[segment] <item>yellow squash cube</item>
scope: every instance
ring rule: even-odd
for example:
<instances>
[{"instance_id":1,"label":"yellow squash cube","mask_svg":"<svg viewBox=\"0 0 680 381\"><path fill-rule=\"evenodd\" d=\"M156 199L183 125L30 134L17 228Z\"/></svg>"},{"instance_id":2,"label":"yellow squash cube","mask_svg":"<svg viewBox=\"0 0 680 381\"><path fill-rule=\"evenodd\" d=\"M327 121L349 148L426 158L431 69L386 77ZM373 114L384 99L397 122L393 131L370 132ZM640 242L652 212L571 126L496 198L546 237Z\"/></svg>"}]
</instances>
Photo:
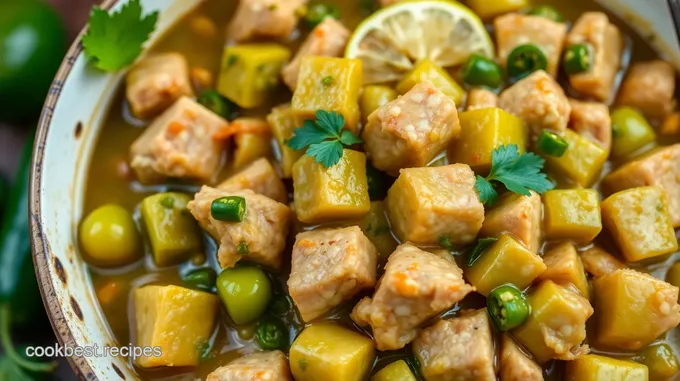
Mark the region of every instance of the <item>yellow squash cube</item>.
<instances>
[{"instance_id":1,"label":"yellow squash cube","mask_svg":"<svg viewBox=\"0 0 680 381\"><path fill-rule=\"evenodd\" d=\"M587 299L549 280L540 283L532 292L528 298L531 309L531 313L527 321L521 326L512 331L517 341L533 354L536 360L540 364L552 359L572 360L583 352L581 345L586 336L586 322L593 313L593 309Z\"/></svg>"},{"instance_id":2,"label":"yellow squash cube","mask_svg":"<svg viewBox=\"0 0 680 381\"><path fill-rule=\"evenodd\" d=\"M479 293L486 296L495 288L501 285L511 283L521 290L527 287L547 268L540 256L531 252L523 245L509 235L503 234L496 243L489 247L473 266L465 270L465 275L471 285L476 287Z\"/></svg>"},{"instance_id":3,"label":"yellow squash cube","mask_svg":"<svg viewBox=\"0 0 680 381\"><path fill-rule=\"evenodd\" d=\"M634 270L622 269L595 279L593 283L594 295L594 303L598 312L596 320L595 340L597 344L617 349L634 350L642 348L657 339L660 335L680 324L680 306L677 302L679 292L678 288L651 276Z\"/></svg>"},{"instance_id":4,"label":"yellow squash cube","mask_svg":"<svg viewBox=\"0 0 680 381\"><path fill-rule=\"evenodd\" d=\"M292 167L298 159L304 155L304 150L294 150L288 146L288 141L294 134L294 129L298 127L290 105L286 104L272 109L271 113L266 117L275 138L280 154L280 163L284 178L292 178Z\"/></svg>"},{"instance_id":5,"label":"yellow squash cube","mask_svg":"<svg viewBox=\"0 0 680 381\"><path fill-rule=\"evenodd\" d=\"M666 194L659 187L641 187L630 189L613 194L601 203L603 225L610 231L627 261L636 261L665 255L678 250L678 244L672 224L669 212Z\"/></svg>"},{"instance_id":6,"label":"yellow squash cube","mask_svg":"<svg viewBox=\"0 0 680 381\"><path fill-rule=\"evenodd\" d=\"M635 362L616 359L598 355L588 354L566 363L565 375L564 380L567 381L648 381L648 370L646 366Z\"/></svg>"},{"instance_id":7,"label":"yellow squash cube","mask_svg":"<svg viewBox=\"0 0 680 381\"><path fill-rule=\"evenodd\" d=\"M296 381L359 381L364 380L374 361L374 345L371 339L363 335L331 323L321 323L307 326L295 340L291 346L289 355L291 371Z\"/></svg>"},{"instance_id":8,"label":"yellow squash cube","mask_svg":"<svg viewBox=\"0 0 680 381\"><path fill-rule=\"evenodd\" d=\"M298 85L293 96L291 106L299 126L306 120L314 120L317 110L333 111L342 114L345 120L345 127L357 135L360 116L359 97L363 83L362 60L328 57L309 56L301 60Z\"/></svg>"},{"instance_id":9,"label":"yellow squash cube","mask_svg":"<svg viewBox=\"0 0 680 381\"><path fill-rule=\"evenodd\" d=\"M398 94L395 90L388 86L382 85L370 85L364 87L360 99L360 106L363 120L366 121L371 114L378 109L388 103L398 98Z\"/></svg>"},{"instance_id":10,"label":"yellow squash cube","mask_svg":"<svg viewBox=\"0 0 680 381\"><path fill-rule=\"evenodd\" d=\"M560 157L545 155L546 165L548 169L566 177L577 185L584 187L589 187L596 181L600 174L604 164L608 156L608 152L595 143L569 129L563 132L562 137L568 142L569 146L564 155Z\"/></svg>"},{"instance_id":11,"label":"yellow squash cube","mask_svg":"<svg viewBox=\"0 0 680 381\"><path fill-rule=\"evenodd\" d=\"M485 108L459 113L461 132L459 138L452 143L448 152L449 161L453 163L462 163L470 165L473 170L478 173L488 174L491 167L491 160L494 149L502 145L517 145L520 153L524 153L526 146L526 133L522 120L498 108Z\"/></svg>"},{"instance_id":12,"label":"yellow squash cube","mask_svg":"<svg viewBox=\"0 0 680 381\"><path fill-rule=\"evenodd\" d=\"M408 75L398 83L396 90L401 94L405 94L417 84L426 80L431 82L439 91L452 98L456 105L461 105L465 95L465 91L447 72L432 61L428 59L424 59L418 63Z\"/></svg>"},{"instance_id":13,"label":"yellow squash cube","mask_svg":"<svg viewBox=\"0 0 680 381\"><path fill-rule=\"evenodd\" d=\"M416 381L416 379L408 365L404 360L399 360L388 365L383 368L371 378L371 381Z\"/></svg>"},{"instance_id":14,"label":"yellow squash cube","mask_svg":"<svg viewBox=\"0 0 680 381\"><path fill-rule=\"evenodd\" d=\"M480 17L485 20L487 20L502 14L507 13L514 12L529 6L529 0L468 0L467 5Z\"/></svg>"},{"instance_id":15,"label":"yellow squash cube","mask_svg":"<svg viewBox=\"0 0 680 381\"><path fill-rule=\"evenodd\" d=\"M217 88L220 93L243 108L254 108L265 103L279 84L279 76L283 66L288 62L291 54L290 50L277 44L269 43L265 44L251 44L231 46L227 46L224 51L220 76Z\"/></svg>"},{"instance_id":16,"label":"yellow squash cube","mask_svg":"<svg viewBox=\"0 0 680 381\"><path fill-rule=\"evenodd\" d=\"M544 194L544 225L546 237L550 239L570 239L581 244L588 244L599 234L602 229L599 194L595 189L572 189L570 190L550 190Z\"/></svg>"},{"instance_id":17,"label":"yellow squash cube","mask_svg":"<svg viewBox=\"0 0 680 381\"><path fill-rule=\"evenodd\" d=\"M341 219L357 219L362 217L370 211L370 203L366 173L366 155L362 153L344 148L342 157L337 164L329 168L325 168L322 163L317 163L314 158L306 155L297 161L293 167L293 174L295 209L296 214L299 220L305 223L318 223Z\"/></svg>"},{"instance_id":18,"label":"yellow squash cube","mask_svg":"<svg viewBox=\"0 0 680 381\"><path fill-rule=\"evenodd\" d=\"M133 293L135 310L136 330L136 345L140 347L160 347L162 351L161 356L140 356L135 359L136 365L143 368L166 366L180 367L185 366L195 366L199 364L201 353L212 334L218 311L220 302L216 295L172 285L164 286L148 285L137 289Z\"/></svg>"},{"instance_id":19,"label":"yellow squash cube","mask_svg":"<svg viewBox=\"0 0 680 381\"><path fill-rule=\"evenodd\" d=\"M573 244L569 242L564 242L553 248L544 255L543 261L548 268L538 278L542 280L551 280L558 284L572 284L585 298L589 298L590 293L587 278L583 264Z\"/></svg>"},{"instance_id":20,"label":"yellow squash cube","mask_svg":"<svg viewBox=\"0 0 680 381\"><path fill-rule=\"evenodd\" d=\"M379 255L379 261L384 263L392 252L394 252L398 244L391 232L389 223L387 219L385 203L381 201L375 201L370 203L370 211L360 220L358 225L367 237L374 245L378 251Z\"/></svg>"}]
</instances>

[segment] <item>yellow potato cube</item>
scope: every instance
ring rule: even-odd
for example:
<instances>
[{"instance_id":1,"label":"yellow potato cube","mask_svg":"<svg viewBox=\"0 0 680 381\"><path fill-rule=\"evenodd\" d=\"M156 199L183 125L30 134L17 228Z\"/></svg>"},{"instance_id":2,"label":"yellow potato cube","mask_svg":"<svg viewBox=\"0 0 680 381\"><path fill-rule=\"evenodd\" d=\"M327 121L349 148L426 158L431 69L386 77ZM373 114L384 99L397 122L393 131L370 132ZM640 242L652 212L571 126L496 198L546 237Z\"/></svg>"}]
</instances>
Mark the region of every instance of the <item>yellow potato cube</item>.
<instances>
[{"instance_id":1,"label":"yellow potato cube","mask_svg":"<svg viewBox=\"0 0 680 381\"><path fill-rule=\"evenodd\" d=\"M371 381L416 381L416 379L408 365L404 360L400 360L390 364L386 366L377 373L371 378Z\"/></svg>"},{"instance_id":2,"label":"yellow potato cube","mask_svg":"<svg viewBox=\"0 0 680 381\"><path fill-rule=\"evenodd\" d=\"M599 234L602 229L599 195L595 189L572 189L570 190L551 190L545 193L543 198L544 208L544 225L546 237L550 239L570 239L581 244L588 244Z\"/></svg>"},{"instance_id":3,"label":"yellow potato cube","mask_svg":"<svg viewBox=\"0 0 680 381\"><path fill-rule=\"evenodd\" d=\"M456 105L462 104L465 94L465 90L443 69L429 59L424 59L417 64L410 73L399 82L396 89L400 94L405 94L417 84L426 80L431 82L439 91L452 98Z\"/></svg>"},{"instance_id":4,"label":"yellow potato cube","mask_svg":"<svg viewBox=\"0 0 680 381\"><path fill-rule=\"evenodd\" d=\"M283 105L272 109L271 113L267 116L267 120L271 128L279 149L280 155L280 163L284 178L292 178L292 167L298 159L304 155L304 150L294 150L288 146L288 141L294 134L294 129L298 127L290 105Z\"/></svg>"},{"instance_id":5,"label":"yellow potato cube","mask_svg":"<svg viewBox=\"0 0 680 381\"><path fill-rule=\"evenodd\" d=\"M593 283L594 295L594 303L598 312L596 320L595 340L598 344L613 348L631 350L637 350L649 344L662 334L680 324L680 306L678 302L679 289L671 284L634 270L622 269L595 279Z\"/></svg>"},{"instance_id":6,"label":"yellow potato cube","mask_svg":"<svg viewBox=\"0 0 680 381\"><path fill-rule=\"evenodd\" d=\"M648 370L645 365L630 361L626 361L597 355L588 354L577 359L566 363L565 376L564 381L648 381Z\"/></svg>"},{"instance_id":7,"label":"yellow potato cube","mask_svg":"<svg viewBox=\"0 0 680 381\"><path fill-rule=\"evenodd\" d=\"M608 156L608 152L595 143L571 130L568 129L563 132L562 137L568 142L569 146L564 155L560 157L545 155L546 165L548 169L565 176L579 186L588 187L592 185L598 178L605 162Z\"/></svg>"},{"instance_id":8,"label":"yellow potato cube","mask_svg":"<svg viewBox=\"0 0 680 381\"><path fill-rule=\"evenodd\" d=\"M641 187L630 189L613 194L601 203L603 225L610 231L627 261L638 261L668 254L678 250L678 244L670 217L666 195L659 187Z\"/></svg>"},{"instance_id":9,"label":"yellow potato cube","mask_svg":"<svg viewBox=\"0 0 680 381\"><path fill-rule=\"evenodd\" d=\"M462 163L470 165L475 172L487 174L491 167L491 160L494 149L502 145L517 145L520 153L524 153L526 146L526 132L522 120L499 108L484 108L460 113L459 118L461 129L460 137L452 143L448 152L449 161L453 163Z\"/></svg>"},{"instance_id":10,"label":"yellow potato cube","mask_svg":"<svg viewBox=\"0 0 680 381\"><path fill-rule=\"evenodd\" d=\"M161 356L140 356L135 359L136 365L143 368L166 366L180 367L185 366L195 366L199 364L202 349L212 334L220 303L218 296L210 293L197 291L173 285L163 286L149 285L136 289L133 294L135 310L136 330L136 345L140 347L160 347L162 352Z\"/></svg>"},{"instance_id":11,"label":"yellow potato cube","mask_svg":"<svg viewBox=\"0 0 680 381\"><path fill-rule=\"evenodd\" d=\"M503 233L498 241L488 248L472 267L465 269L465 275L471 285L476 286L477 292L486 296L495 288L501 285L510 283L521 289L528 287L534 279L547 268L540 256L531 252L523 245L509 235Z\"/></svg>"},{"instance_id":12,"label":"yellow potato cube","mask_svg":"<svg viewBox=\"0 0 680 381\"><path fill-rule=\"evenodd\" d=\"M586 336L586 322L593 313L593 309L587 299L549 280L540 283L532 292L528 298L531 309L531 313L527 321L521 326L512 331L517 341L533 354L536 360L540 364L552 359L572 360L588 350L580 345Z\"/></svg>"},{"instance_id":13,"label":"yellow potato cube","mask_svg":"<svg viewBox=\"0 0 680 381\"><path fill-rule=\"evenodd\" d=\"M306 120L314 120L317 110L333 111L342 114L345 120L345 127L357 135L360 116L359 97L363 82L362 64L361 60L329 57L312 56L301 59L298 85L293 96L291 106L299 126Z\"/></svg>"},{"instance_id":14,"label":"yellow potato cube","mask_svg":"<svg viewBox=\"0 0 680 381\"><path fill-rule=\"evenodd\" d=\"M267 43L265 44L251 44L227 46L224 51L221 70L217 88L220 93L243 108L254 108L263 104L268 100L272 92L279 85L279 75L283 67L288 61L291 54L290 50L277 44Z\"/></svg>"},{"instance_id":15,"label":"yellow potato cube","mask_svg":"<svg viewBox=\"0 0 680 381\"><path fill-rule=\"evenodd\" d=\"M379 252L379 262L385 262L389 256L396 248L398 244L391 232L389 223L387 219L385 203L381 201L375 201L370 203L370 211L360 220L358 225L367 237L374 245Z\"/></svg>"},{"instance_id":16,"label":"yellow potato cube","mask_svg":"<svg viewBox=\"0 0 680 381\"><path fill-rule=\"evenodd\" d=\"M364 153L351 150L345 148L340 162L329 168L325 168L322 163L317 163L314 158L306 155L297 161L293 167L293 174L295 211L298 219L305 223L318 223L341 219L357 219L363 217L370 209L370 203L366 173L366 157Z\"/></svg>"},{"instance_id":17,"label":"yellow potato cube","mask_svg":"<svg viewBox=\"0 0 680 381\"><path fill-rule=\"evenodd\" d=\"M548 268L538 278L542 280L551 280L558 284L572 284L585 298L589 298L590 293L587 278L583 264L573 244L569 242L565 242L553 248L544 255L543 261Z\"/></svg>"},{"instance_id":18,"label":"yellow potato cube","mask_svg":"<svg viewBox=\"0 0 680 381\"><path fill-rule=\"evenodd\" d=\"M375 354L372 340L366 336L331 323L318 323L305 328L292 344L289 355L291 371L296 381L359 381L364 380L373 363Z\"/></svg>"},{"instance_id":19,"label":"yellow potato cube","mask_svg":"<svg viewBox=\"0 0 680 381\"><path fill-rule=\"evenodd\" d=\"M487 20L502 14L516 11L529 6L529 0L468 0L467 4L480 18Z\"/></svg>"}]
</instances>

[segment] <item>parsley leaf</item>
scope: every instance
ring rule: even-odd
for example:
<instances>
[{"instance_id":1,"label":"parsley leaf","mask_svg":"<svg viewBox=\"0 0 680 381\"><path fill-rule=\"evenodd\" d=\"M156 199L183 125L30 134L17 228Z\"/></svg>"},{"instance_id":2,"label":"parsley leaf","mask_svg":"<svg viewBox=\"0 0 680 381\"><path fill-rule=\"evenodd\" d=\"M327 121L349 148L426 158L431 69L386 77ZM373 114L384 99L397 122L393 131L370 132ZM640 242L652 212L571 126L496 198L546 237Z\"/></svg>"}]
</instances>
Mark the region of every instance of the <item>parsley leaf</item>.
<instances>
[{"instance_id":1,"label":"parsley leaf","mask_svg":"<svg viewBox=\"0 0 680 381\"><path fill-rule=\"evenodd\" d=\"M131 0L118 12L108 13L99 7L94 7L90 16L87 33L82 37L82 43L86 54L95 67L104 71L113 72L117 71L132 63L141 54L143 45L155 29L158 16L158 11L142 16L142 8L139 0Z\"/></svg>"},{"instance_id":2,"label":"parsley leaf","mask_svg":"<svg viewBox=\"0 0 680 381\"><path fill-rule=\"evenodd\" d=\"M554 184L550 182L545 174L541 171L546 160L532 153L526 153L520 154L517 145L503 145L495 149L492 155L492 165L490 173L485 179L478 175L475 187L479 193L482 204L494 204L498 199L498 194L491 182L495 181L503 184L509 191L530 197L530 189L540 194L553 188Z\"/></svg>"},{"instance_id":3,"label":"parsley leaf","mask_svg":"<svg viewBox=\"0 0 680 381\"><path fill-rule=\"evenodd\" d=\"M454 247L449 236L445 235L443 235L439 237L439 244L441 247L450 251L453 250Z\"/></svg>"},{"instance_id":4,"label":"parsley leaf","mask_svg":"<svg viewBox=\"0 0 680 381\"><path fill-rule=\"evenodd\" d=\"M471 249L468 255L467 267L473 266L474 264L489 247L499 239L490 237L488 238L482 238L478 240L476 245Z\"/></svg>"},{"instance_id":5,"label":"parsley leaf","mask_svg":"<svg viewBox=\"0 0 680 381\"><path fill-rule=\"evenodd\" d=\"M345 123L343 115L336 112L330 112L323 110L316 111L316 121L307 120L303 124L303 126L295 129L294 134L287 143L290 148L297 150L301 150L307 148L306 155L314 158L317 163L321 163L325 168L329 168L338 163L343 155L343 146L350 146L356 144L363 143L362 139L354 135L351 131L343 130Z\"/></svg>"}]
</instances>

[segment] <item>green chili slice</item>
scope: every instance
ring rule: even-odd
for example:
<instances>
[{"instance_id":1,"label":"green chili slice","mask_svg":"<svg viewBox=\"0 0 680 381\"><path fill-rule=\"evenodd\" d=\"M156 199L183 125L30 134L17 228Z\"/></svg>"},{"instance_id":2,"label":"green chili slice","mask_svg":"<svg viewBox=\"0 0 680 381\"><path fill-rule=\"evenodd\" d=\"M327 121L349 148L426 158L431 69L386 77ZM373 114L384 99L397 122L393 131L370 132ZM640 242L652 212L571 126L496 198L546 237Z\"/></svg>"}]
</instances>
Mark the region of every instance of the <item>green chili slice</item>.
<instances>
[{"instance_id":1,"label":"green chili slice","mask_svg":"<svg viewBox=\"0 0 680 381\"><path fill-rule=\"evenodd\" d=\"M487 298L487 309L492 321L498 330L503 331L507 331L520 326L528 319L530 312L530 307L525 297L520 290L510 285L504 285L496 288L491 292Z\"/></svg>"},{"instance_id":2,"label":"green chili slice","mask_svg":"<svg viewBox=\"0 0 680 381\"><path fill-rule=\"evenodd\" d=\"M226 196L214 200L211 205L211 215L215 220L231 222L241 222L246 214L246 202L245 198L238 196Z\"/></svg>"},{"instance_id":3,"label":"green chili slice","mask_svg":"<svg viewBox=\"0 0 680 381\"><path fill-rule=\"evenodd\" d=\"M503 75L500 66L492 60L477 54L471 54L462 69L462 75L464 82L472 86L483 86L491 88L497 88L503 83Z\"/></svg>"},{"instance_id":4,"label":"green chili slice","mask_svg":"<svg viewBox=\"0 0 680 381\"><path fill-rule=\"evenodd\" d=\"M218 115L225 119L230 121L237 117L238 111L238 106L223 96L216 90L204 90L198 97L198 102Z\"/></svg>"},{"instance_id":5,"label":"green chili slice","mask_svg":"<svg viewBox=\"0 0 680 381\"><path fill-rule=\"evenodd\" d=\"M210 291L215 287L217 276L216 272L211 268L200 268L192 271L183 276L183 282L187 287L195 289Z\"/></svg>"},{"instance_id":6,"label":"green chili slice","mask_svg":"<svg viewBox=\"0 0 680 381\"><path fill-rule=\"evenodd\" d=\"M543 130L539 136L537 143L537 146L540 151L550 156L558 157L562 157L566 152L568 148L569 144L563 137L556 133L548 130Z\"/></svg>"},{"instance_id":7,"label":"green chili slice","mask_svg":"<svg viewBox=\"0 0 680 381\"><path fill-rule=\"evenodd\" d=\"M591 68L593 55L591 46L587 44L576 44L569 47L564 54L563 65L567 74L572 75L582 73L587 71Z\"/></svg>"},{"instance_id":8,"label":"green chili slice","mask_svg":"<svg viewBox=\"0 0 680 381\"><path fill-rule=\"evenodd\" d=\"M528 76L532 73L539 70L545 70L547 67L547 58L541 49L537 46L533 44L524 44L526 45L521 45L512 50L508 57L507 64L507 69L509 77L514 81L519 80Z\"/></svg>"}]
</instances>

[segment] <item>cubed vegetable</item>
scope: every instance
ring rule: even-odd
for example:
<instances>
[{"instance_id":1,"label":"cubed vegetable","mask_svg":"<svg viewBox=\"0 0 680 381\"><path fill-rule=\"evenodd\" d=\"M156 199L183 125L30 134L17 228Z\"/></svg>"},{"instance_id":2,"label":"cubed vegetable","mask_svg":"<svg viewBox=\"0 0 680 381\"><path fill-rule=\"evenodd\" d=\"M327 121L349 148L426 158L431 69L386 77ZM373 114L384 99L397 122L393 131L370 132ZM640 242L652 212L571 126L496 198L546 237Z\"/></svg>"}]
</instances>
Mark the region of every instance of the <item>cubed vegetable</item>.
<instances>
[{"instance_id":1,"label":"cubed vegetable","mask_svg":"<svg viewBox=\"0 0 680 381\"><path fill-rule=\"evenodd\" d=\"M680 323L680 306L677 301L679 292L678 288L651 276L634 270L622 269L595 279L593 283L594 303L598 313L596 318L595 343L612 348L632 350L640 349L654 341L657 337Z\"/></svg>"},{"instance_id":2,"label":"cubed vegetable","mask_svg":"<svg viewBox=\"0 0 680 381\"><path fill-rule=\"evenodd\" d=\"M465 276L472 285L476 287L478 292L486 296L495 288L504 284L514 284L518 289L523 289L530 285L532 281L544 271L546 267L541 258L530 251L522 244L507 234L503 234L496 243L486 250L473 266L465 270Z\"/></svg>"},{"instance_id":3,"label":"cubed vegetable","mask_svg":"<svg viewBox=\"0 0 680 381\"><path fill-rule=\"evenodd\" d=\"M191 199L188 195L180 193L160 193L145 198L141 204L141 212L150 240L155 263L159 266L170 266L178 264L188 259L193 254L201 249L202 239L196 221L192 218L191 214L186 212L186 206Z\"/></svg>"},{"instance_id":4,"label":"cubed vegetable","mask_svg":"<svg viewBox=\"0 0 680 381\"><path fill-rule=\"evenodd\" d=\"M649 376L652 381L657 381L668 380L675 376L680 369L677 358L671 347L668 344L663 343L659 344L651 345L644 350L636 360L637 361L647 366L649 371Z\"/></svg>"},{"instance_id":5,"label":"cubed vegetable","mask_svg":"<svg viewBox=\"0 0 680 381\"><path fill-rule=\"evenodd\" d=\"M595 189L573 189L571 190L550 190L544 194L544 225L546 237L550 239L570 239L581 244L586 244L590 242L599 234L602 229L599 195Z\"/></svg>"},{"instance_id":6,"label":"cubed vegetable","mask_svg":"<svg viewBox=\"0 0 680 381\"><path fill-rule=\"evenodd\" d=\"M270 43L262 44L250 44L227 46L224 51L220 75L218 83L218 91L227 98L244 108L254 108L263 104L269 99L272 92L279 84L279 76L283 66L287 63L291 55L290 50L277 44Z\"/></svg>"},{"instance_id":7,"label":"cubed vegetable","mask_svg":"<svg viewBox=\"0 0 680 381\"><path fill-rule=\"evenodd\" d=\"M299 220L306 223L317 223L331 220L346 219L357 219L363 217L370 209L370 204L366 174L366 157L364 153L345 149L339 163L329 168L325 168L322 164L316 162L314 158L306 155L299 159L293 167L293 172L295 211Z\"/></svg>"},{"instance_id":8,"label":"cubed vegetable","mask_svg":"<svg viewBox=\"0 0 680 381\"><path fill-rule=\"evenodd\" d=\"M461 128L460 137L451 143L448 154L450 162L468 164L477 173L488 173L490 169L492 154L495 148L502 145L517 145L521 154L525 151L526 143L526 132L522 120L499 108L484 108L460 113L459 117Z\"/></svg>"},{"instance_id":9,"label":"cubed vegetable","mask_svg":"<svg viewBox=\"0 0 680 381\"><path fill-rule=\"evenodd\" d=\"M468 0L467 5L478 15L483 19L490 19L499 15L506 13L517 11L530 5L527 0Z\"/></svg>"},{"instance_id":10,"label":"cubed vegetable","mask_svg":"<svg viewBox=\"0 0 680 381\"><path fill-rule=\"evenodd\" d=\"M271 155L271 135L267 133L240 133L235 136L236 148L233 159L233 168L240 168L260 158L267 157Z\"/></svg>"},{"instance_id":11,"label":"cubed vegetable","mask_svg":"<svg viewBox=\"0 0 680 381\"><path fill-rule=\"evenodd\" d=\"M396 248L398 244L391 232L386 213L386 208L384 203L380 201L375 201L370 203L370 210L359 223L359 226L367 237L375 246L379 254L379 262L385 262L389 256Z\"/></svg>"},{"instance_id":12,"label":"cubed vegetable","mask_svg":"<svg viewBox=\"0 0 680 381\"><path fill-rule=\"evenodd\" d=\"M531 306L531 314L525 324L517 328L513 332L514 338L532 353L539 364L554 358L566 360L572 360L588 349L580 346L586 335L585 323L593 313L593 309L587 299L549 280L540 283L529 296L529 302Z\"/></svg>"},{"instance_id":13,"label":"cubed vegetable","mask_svg":"<svg viewBox=\"0 0 680 381\"><path fill-rule=\"evenodd\" d=\"M630 361L620 360L598 355L588 354L577 359L566 363L565 376L565 381L649 381L647 366Z\"/></svg>"},{"instance_id":14,"label":"cubed vegetable","mask_svg":"<svg viewBox=\"0 0 680 381\"><path fill-rule=\"evenodd\" d=\"M595 143L580 135L569 129L564 131L562 136L570 145L563 156L559 157L545 155L546 163L547 168L560 174L565 176L579 186L587 187L593 184L597 179L608 156L607 152Z\"/></svg>"},{"instance_id":15,"label":"cubed vegetable","mask_svg":"<svg viewBox=\"0 0 680 381\"><path fill-rule=\"evenodd\" d=\"M140 356L135 358L135 364L140 367L147 368L162 366L195 366L199 364L202 349L212 334L218 311L219 305L219 298L212 294L171 285L165 286L149 285L136 289L133 293L135 310L136 330L136 345L140 347L161 347L162 353L158 356Z\"/></svg>"},{"instance_id":16,"label":"cubed vegetable","mask_svg":"<svg viewBox=\"0 0 680 381\"><path fill-rule=\"evenodd\" d=\"M611 116L612 124L612 156L617 157L625 157L656 140L656 135L653 129L642 114L630 107L622 107L612 112Z\"/></svg>"},{"instance_id":17,"label":"cubed vegetable","mask_svg":"<svg viewBox=\"0 0 680 381\"><path fill-rule=\"evenodd\" d=\"M291 106L300 126L304 120L314 120L317 110L333 111L342 114L345 119L345 127L354 133L358 133L358 127L360 115L359 102L359 95L363 83L362 62L356 59L310 56L302 59L297 88L293 96Z\"/></svg>"},{"instance_id":18,"label":"cubed vegetable","mask_svg":"<svg viewBox=\"0 0 680 381\"><path fill-rule=\"evenodd\" d=\"M292 149L287 144L290 138L294 135L293 130L298 127L290 105L283 105L278 107L273 108L271 113L267 116L267 120L272 130L278 146L280 154L280 162L284 178L292 178L292 167L298 159L304 155L305 152Z\"/></svg>"},{"instance_id":19,"label":"cubed vegetable","mask_svg":"<svg viewBox=\"0 0 680 381\"><path fill-rule=\"evenodd\" d=\"M369 115L379 108L398 97L398 93L390 87L382 85L370 85L364 87L360 99L360 103L363 120L367 120Z\"/></svg>"},{"instance_id":20,"label":"cubed vegetable","mask_svg":"<svg viewBox=\"0 0 680 381\"><path fill-rule=\"evenodd\" d=\"M400 94L405 94L417 84L426 80L431 82L439 91L452 98L457 105L461 104L465 96L465 90L443 69L429 59L424 59L417 64L410 73L399 82L396 89Z\"/></svg>"},{"instance_id":21,"label":"cubed vegetable","mask_svg":"<svg viewBox=\"0 0 680 381\"><path fill-rule=\"evenodd\" d=\"M319 323L305 328L292 344L289 357L291 370L296 381L358 381L363 380L373 364L375 354L372 340L366 336L331 323Z\"/></svg>"},{"instance_id":22,"label":"cubed vegetable","mask_svg":"<svg viewBox=\"0 0 680 381\"><path fill-rule=\"evenodd\" d=\"M640 187L630 189L613 194L602 202L601 206L603 223L613 236L625 258L629 261L639 261L644 259L662 256L678 250L678 244L669 214L667 197L661 189L656 187Z\"/></svg>"},{"instance_id":23,"label":"cubed vegetable","mask_svg":"<svg viewBox=\"0 0 680 381\"><path fill-rule=\"evenodd\" d=\"M548 268L538 278L542 280L551 280L557 284L566 285L572 284L585 298L589 298L590 292L584 266L574 246L571 242L564 242L551 249L544 255L543 261Z\"/></svg>"},{"instance_id":24,"label":"cubed vegetable","mask_svg":"<svg viewBox=\"0 0 680 381\"><path fill-rule=\"evenodd\" d=\"M371 381L416 381L416 379L408 365L404 360L400 360L392 363L388 365L383 368L371 378Z\"/></svg>"}]
</instances>

